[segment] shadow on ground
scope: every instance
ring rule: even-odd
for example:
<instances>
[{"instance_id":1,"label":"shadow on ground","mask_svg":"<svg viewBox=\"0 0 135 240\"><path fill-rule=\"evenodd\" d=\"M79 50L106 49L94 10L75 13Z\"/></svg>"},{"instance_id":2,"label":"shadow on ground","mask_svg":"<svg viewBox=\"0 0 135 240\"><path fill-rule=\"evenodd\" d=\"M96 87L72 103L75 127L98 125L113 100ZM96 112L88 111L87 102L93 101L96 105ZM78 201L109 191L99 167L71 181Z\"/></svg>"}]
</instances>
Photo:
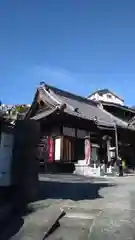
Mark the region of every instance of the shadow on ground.
<instances>
[{"instance_id":1,"label":"shadow on ground","mask_svg":"<svg viewBox=\"0 0 135 240\"><path fill-rule=\"evenodd\" d=\"M1 225L0 232L0 239L3 240L7 240L12 239L13 236L15 236L15 234L19 232L19 230L23 227L24 221L23 217L30 214L30 213L34 211L32 209L28 209L26 206L25 209L20 209L20 212L16 213L13 211L11 216ZM5 228L6 226L6 230Z\"/></svg>"},{"instance_id":2,"label":"shadow on ground","mask_svg":"<svg viewBox=\"0 0 135 240\"><path fill-rule=\"evenodd\" d=\"M70 199L75 201L84 200L90 200L98 198L102 198L103 197L99 195L99 191L101 188L110 187L114 186L115 185L104 182L97 183L92 181L88 183L88 180L79 178L79 177L74 178L70 179L70 176L68 176L64 180L62 175L57 180L55 176L48 180L47 179L43 179L39 181L39 187L38 196L36 200L36 201L40 200L51 199ZM13 211L13 218L12 216L10 220L9 218L9 227L7 222L6 224L7 226L7 230L2 233L0 233L0 239L4 240L13 239L14 239L14 235L20 230L24 223L24 219L23 217L30 214L30 213L34 211L34 209L30 209L25 207L25 209L20 209L19 207L19 213L16 214L15 215Z\"/></svg>"},{"instance_id":3,"label":"shadow on ground","mask_svg":"<svg viewBox=\"0 0 135 240\"><path fill-rule=\"evenodd\" d=\"M53 199L70 199L75 201L84 200L90 200L98 198L102 198L103 197L99 195L99 190L102 188L115 186L112 184L107 183L103 182L102 183L86 182L68 182L50 181L42 181L44 180L40 181L40 188L38 200L43 200L48 198Z\"/></svg>"}]
</instances>

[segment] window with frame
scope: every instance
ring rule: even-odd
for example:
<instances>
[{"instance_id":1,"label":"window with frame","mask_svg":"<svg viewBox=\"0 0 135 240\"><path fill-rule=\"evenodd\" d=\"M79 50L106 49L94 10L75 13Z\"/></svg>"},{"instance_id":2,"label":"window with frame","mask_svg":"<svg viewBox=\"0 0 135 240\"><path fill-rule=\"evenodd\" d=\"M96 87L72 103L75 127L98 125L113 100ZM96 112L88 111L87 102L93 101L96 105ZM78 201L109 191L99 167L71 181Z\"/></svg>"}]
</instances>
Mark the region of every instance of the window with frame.
<instances>
[{"instance_id":1,"label":"window with frame","mask_svg":"<svg viewBox=\"0 0 135 240\"><path fill-rule=\"evenodd\" d=\"M111 94L107 94L107 98L111 99L112 97L112 95Z\"/></svg>"}]
</instances>

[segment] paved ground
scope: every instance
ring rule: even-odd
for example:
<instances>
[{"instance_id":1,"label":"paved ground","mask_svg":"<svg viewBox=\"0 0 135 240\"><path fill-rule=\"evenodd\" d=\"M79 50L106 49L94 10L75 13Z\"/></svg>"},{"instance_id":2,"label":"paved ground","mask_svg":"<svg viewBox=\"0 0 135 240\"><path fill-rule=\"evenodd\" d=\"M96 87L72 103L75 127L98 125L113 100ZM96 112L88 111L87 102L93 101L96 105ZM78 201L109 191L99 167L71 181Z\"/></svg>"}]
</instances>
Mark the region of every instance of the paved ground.
<instances>
[{"instance_id":1,"label":"paved ground","mask_svg":"<svg viewBox=\"0 0 135 240\"><path fill-rule=\"evenodd\" d=\"M22 220L14 232L10 230L14 228L11 224L6 230L6 234L4 232L0 239L5 240L9 239L16 240L23 240L38 239L36 235L36 227L37 227L43 230L45 222L43 226L44 216L47 218L47 214L46 210L51 210L51 206L58 208L63 208L67 213L65 217L61 219L60 226L49 239L53 239L74 240L78 239L107 240L105 239L113 240L118 239L120 240L135 239L135 177L131 176L106 180L108 179L101 179L87 178L78 176L66 175L40 175L40 193L38 201L34 205L36 212L30 214L21 219ZM35 232L34 239L30 233ZM13 233L8 234L9 232Z\"/></svg>"}]
</instances>

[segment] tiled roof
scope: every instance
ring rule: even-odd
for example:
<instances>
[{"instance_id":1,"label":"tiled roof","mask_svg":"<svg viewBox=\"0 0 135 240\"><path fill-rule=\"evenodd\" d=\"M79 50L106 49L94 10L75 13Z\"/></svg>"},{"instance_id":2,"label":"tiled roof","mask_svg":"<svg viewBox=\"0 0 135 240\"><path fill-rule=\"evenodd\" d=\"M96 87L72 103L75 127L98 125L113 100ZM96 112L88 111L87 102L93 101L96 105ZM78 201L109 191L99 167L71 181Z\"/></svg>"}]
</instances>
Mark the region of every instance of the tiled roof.
<instances>
[{"instance_id":1,"label":"tiled roof","mask_svg":"<svg viewBox=\"0 0 135 240\"><path fill-rule=\"evenodd\" d=\"M101 102L103 106L110 106L125 110L126 111L131 112L135 114L135 109L127 106L125 105L121 105L116 103L110 102L99 101Z\"/></svg>"},{"instance_id":2,"label":"tiled roof","mask_svg":"<svg viewBox=\"0 0 135 240\"><path fill-rule=\"evenodd\" d=\"M55 109L52 109L39 113L31 118L33 120L38 120L46 117L51 114L55 111Z\"/></svg>"},{"instance_id":3,"label":"tiled roof","mask_svg":"<svg viewBox=\"0 0 135 240\"><path fill-rule=\"evenodd\" d=\"M127 128L128 127L128 123L114 116L103 109L99 108L97 104L93 101L89 100L86 98L67 92L56 88L45 84L38 89L45 101L49 102L54 108L64 103L65 103L67 107L63 110L67 113L84 119L96 121L97 123L98 124L103 126L114 127L114 123L118 126L123 128Z\"/></svg>"}]
</instances>

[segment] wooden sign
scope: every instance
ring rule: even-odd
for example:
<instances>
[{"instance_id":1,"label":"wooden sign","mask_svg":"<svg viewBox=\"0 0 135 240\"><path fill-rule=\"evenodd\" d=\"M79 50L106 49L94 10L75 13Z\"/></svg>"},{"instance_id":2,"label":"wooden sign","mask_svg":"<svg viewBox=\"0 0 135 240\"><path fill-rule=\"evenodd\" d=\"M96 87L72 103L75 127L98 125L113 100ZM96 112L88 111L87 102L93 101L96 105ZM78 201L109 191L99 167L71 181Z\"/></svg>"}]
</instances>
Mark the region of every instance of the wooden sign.
<instances>
[{"instance_id":1,"label":"wooden sign","mask_svg":"<svg viewBox=\"0 0 135 240\"><path fill-rule=\"evenodd\" d=\"M64 125L63 130L63 135L68 136L75 137L75 128L65 127Z\"/></svg>"},{"instance_id":2,"label":"wooden sign","mask_svg":"<svg viewBox=\"0 0 135 240\"><path fill-rule=\"evenodd\" d=\"M85 130L81 129L77 129L77 138L83 138L87 136L90 136L90 133Z\"/></svg>"}]
</instances>

